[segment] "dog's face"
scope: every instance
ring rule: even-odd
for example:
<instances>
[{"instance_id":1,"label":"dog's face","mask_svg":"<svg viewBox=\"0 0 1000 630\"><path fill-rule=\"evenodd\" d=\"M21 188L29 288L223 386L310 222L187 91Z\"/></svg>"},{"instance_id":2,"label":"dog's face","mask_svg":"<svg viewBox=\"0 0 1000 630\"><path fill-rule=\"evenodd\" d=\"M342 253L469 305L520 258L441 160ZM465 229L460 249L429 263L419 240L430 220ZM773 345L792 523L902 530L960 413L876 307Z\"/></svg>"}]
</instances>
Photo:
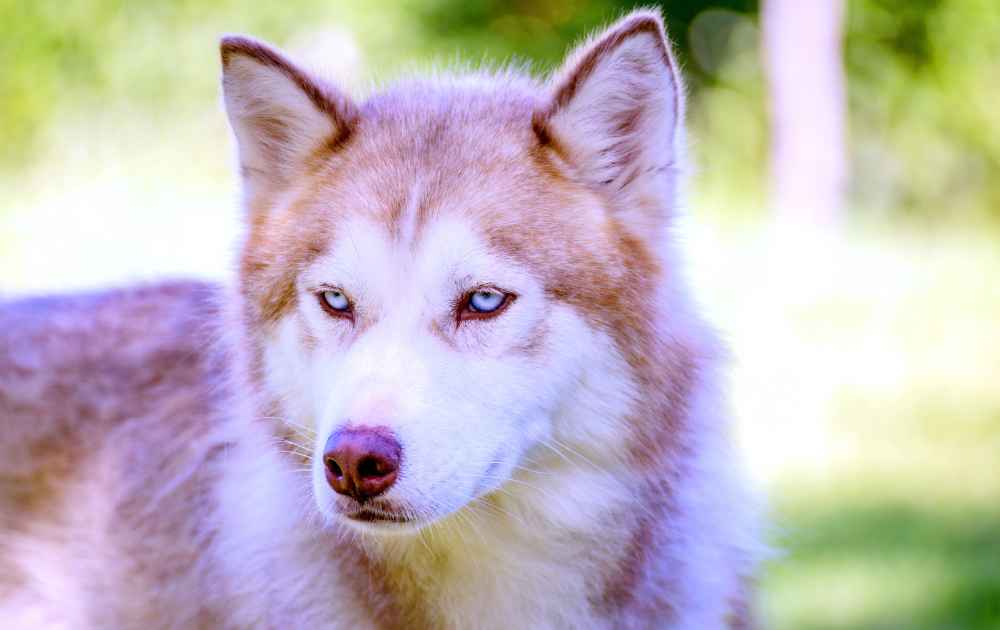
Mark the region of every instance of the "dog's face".
<instances>
[{"instance_id":1,"label":"dog's face","mask_svg":"<svg viewBox=\"0 0 1000 630\"><path fill-rule=\"evenodd\" d=\"M404 85L356 105L263 44L238 37L223 41L224 96L237 140L249 223L240 269L245 321L252 337L254 374L295 449L308 449L315 498L322 514L376 532L409 529L439 519L505 486L533 453L594 443L611 459L626 449L631 430L625 424L637 378L633 345L659 301L662 258L657 254L671 207L680 92L658 17L640 14L623 21L576 54L551 86L542 88L524 79L484 78Z\"/></svg>"}]
</instances>

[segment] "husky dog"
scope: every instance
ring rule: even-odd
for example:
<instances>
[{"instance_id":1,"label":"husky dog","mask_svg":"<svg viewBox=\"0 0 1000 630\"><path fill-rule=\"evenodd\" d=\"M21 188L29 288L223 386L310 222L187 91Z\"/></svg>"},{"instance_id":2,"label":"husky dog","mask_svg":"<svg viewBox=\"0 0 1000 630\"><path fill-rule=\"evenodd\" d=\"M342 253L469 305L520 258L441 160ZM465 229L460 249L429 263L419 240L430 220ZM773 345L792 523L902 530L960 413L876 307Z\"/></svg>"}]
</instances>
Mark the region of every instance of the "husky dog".
<instances>
[{"instance_id":1,"label":"husky dog","mask_svg":"<svg viewBox=\"0 0 1000 630\"><path fill-rule=\"evenodd\" d=\"M247 228L232 288L177 282L92 294L16 301L0 308L0 614L4 628L748 628L758 544L757 509L733 462L717 375L723 350L692 304L672 238L683 157L684 89L658 13L631 13L578 49L547 83L511 72L406 80L359 103L264 43L236 35L221 40L224 100L236 141Z\"/></svg>"}]
</instances>

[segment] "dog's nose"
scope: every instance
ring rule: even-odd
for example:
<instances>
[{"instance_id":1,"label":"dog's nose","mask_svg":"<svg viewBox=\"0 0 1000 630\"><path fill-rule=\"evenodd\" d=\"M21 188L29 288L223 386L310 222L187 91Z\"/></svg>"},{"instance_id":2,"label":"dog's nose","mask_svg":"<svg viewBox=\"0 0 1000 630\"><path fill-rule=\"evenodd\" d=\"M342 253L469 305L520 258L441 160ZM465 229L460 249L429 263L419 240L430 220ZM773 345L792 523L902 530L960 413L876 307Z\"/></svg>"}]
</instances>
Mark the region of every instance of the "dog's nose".
<instances>
[{"instance_id":1,"label":"dog's nose","mask_svg":"<svg viewBox=\"0 0 1000 630\"><path fill-rule=\"evenodd\" d=\"M401 458L402 447L389 430L379 427L353 427L339 430L332 434L325 445L324 460L327 481L333 490L340 494L352 497L361 502L387 491L396 480Z\"/></svg>"}]
</instances>

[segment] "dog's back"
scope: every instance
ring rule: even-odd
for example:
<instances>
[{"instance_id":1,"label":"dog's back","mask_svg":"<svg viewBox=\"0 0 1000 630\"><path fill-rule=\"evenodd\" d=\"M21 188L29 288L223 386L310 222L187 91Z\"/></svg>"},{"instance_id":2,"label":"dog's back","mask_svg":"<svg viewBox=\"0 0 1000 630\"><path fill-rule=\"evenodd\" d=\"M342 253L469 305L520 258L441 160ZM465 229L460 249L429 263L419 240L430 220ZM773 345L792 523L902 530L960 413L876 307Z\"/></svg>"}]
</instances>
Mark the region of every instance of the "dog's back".
<instances>
[{"instance_id":1,"label":"dog's back","mask_svg":"<svg viewBox=\"0 0 1000 630\"><path fill-rule=\"evenodd\" d=\"M224 443L214 438L217 401L224 395L226 379L212 331L216 326L213 287L194 283L173 283L124 291L19 301L0 306L0 531L0 615L6 627L156 627L200 625L211 621L209 613L191 600L205 574L196 570L198 553L213 533L206 527L212 466L205 464L223 453Z\"/></svg>"}]
</instances>

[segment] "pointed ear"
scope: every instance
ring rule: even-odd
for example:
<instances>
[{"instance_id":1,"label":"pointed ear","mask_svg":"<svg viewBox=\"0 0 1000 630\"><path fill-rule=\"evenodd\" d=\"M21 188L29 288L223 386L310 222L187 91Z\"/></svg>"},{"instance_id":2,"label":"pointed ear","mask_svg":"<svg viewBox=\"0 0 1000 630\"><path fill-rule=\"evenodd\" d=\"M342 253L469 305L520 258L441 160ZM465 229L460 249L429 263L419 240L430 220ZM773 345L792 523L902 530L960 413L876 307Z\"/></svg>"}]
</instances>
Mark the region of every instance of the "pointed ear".
<instances>
[{"instance_id":1,"label":"pointed ear","mask_svg":"<svg viewBox=\"0 0 1000 630\"><path fill-rule=\"evenodd\" d=\"M587 184L609 191L625 209L640 200L661 199L669 205L682 138L683 89L660 16L653 11L638 11L627 16L572 53L551 82L547 103L533 115L534 128L543 144L550 144L576 169Z\"/></svg>"},{"instance_id":2,"label":"pointed ear","mask_svg":"<svg viewBox=\"0 0 1000 630\"><path fill-rule=\"evenodd\" d=\"M287 188L294 177L310 160L326 150L334 150L348 139L358 119L358 109L348 98L298 67L277 50L262 42L242 36L226 36L221 41L223 95L228 117L235 136L246 204L249 209L259 207L275 194Z\"/></svg>"}]
</instances>

